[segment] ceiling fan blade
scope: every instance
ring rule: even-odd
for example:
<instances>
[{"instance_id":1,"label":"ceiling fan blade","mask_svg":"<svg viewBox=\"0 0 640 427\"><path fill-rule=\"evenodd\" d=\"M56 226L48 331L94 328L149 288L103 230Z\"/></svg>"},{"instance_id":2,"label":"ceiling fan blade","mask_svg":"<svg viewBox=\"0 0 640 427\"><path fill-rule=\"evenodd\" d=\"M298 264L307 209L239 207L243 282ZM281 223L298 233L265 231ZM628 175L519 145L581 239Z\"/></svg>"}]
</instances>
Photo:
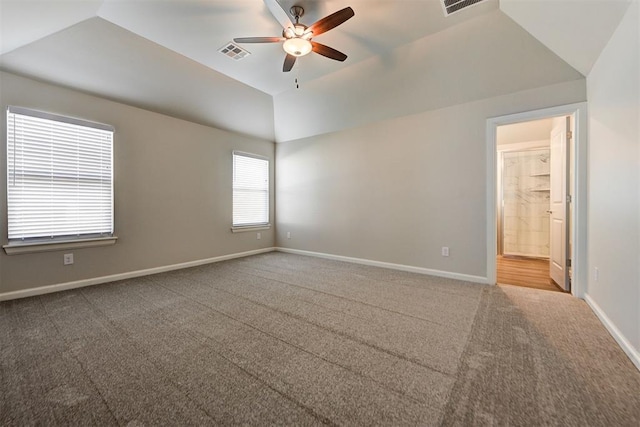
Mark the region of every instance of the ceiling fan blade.
<instances>
[{"instance_id":1,"label":"ceiling fan blade","mask_svg":"<svg viewBox=\"0 0 640 427\"><path fill-rule=\"evenodd\" d=\"M347 59L347 55L328 46L312 41L312 51L331 59L333 59L341 62Z\"/></svg>"},{"instance_id":2,"label":"ceiling fan blade","mask_svg":"<svg viewBox=\"0 0 640 427\"><path fill-rule=\"evenodd\" d=\"M351 7L347 7L323 18L308 27L307 32L312 32L314 37L340 25L355 15L355 13Z\"/></svg>"},{"instance_id":3,"label":"ceiling fan blade","mask_svg":"<svg viewBox=\"0 0 640 427\"><path fill-rule=\"evenodd\" d=\"M296 61L296 56L291 55L287 53L283 66L283 72L289 72L292 68L294 65Z\"/></svg>"},{"instance_id":4,"label":"ceiling fan blade","mask_svg":"<svg viewBox=\"0 0 640 427\"><path fill-rule=\"evenodd\" d=\"M293 26L288 14L276 0L264 0L265 5L267 6L271 13L284 29L288 28Z\"/></svg>"},{"instance_id":5,"label":"ceiling fan blade","mask_svg":"<svg viewBox=\"0 0 640 427\"><path fill-rule=\"evenodd\" d=\"M236 43L271 43L280 42L285 40L285 38L281 37L247 37L245 38L235 38L232 40Z\"/></svg>"}]
</instances>

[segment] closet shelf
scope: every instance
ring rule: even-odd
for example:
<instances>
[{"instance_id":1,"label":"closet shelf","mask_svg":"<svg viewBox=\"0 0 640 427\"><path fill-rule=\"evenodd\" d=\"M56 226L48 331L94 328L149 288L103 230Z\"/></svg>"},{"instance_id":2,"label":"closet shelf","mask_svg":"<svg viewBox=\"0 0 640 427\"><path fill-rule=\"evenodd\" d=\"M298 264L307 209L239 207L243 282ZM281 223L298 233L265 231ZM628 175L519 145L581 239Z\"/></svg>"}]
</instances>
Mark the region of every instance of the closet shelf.
<instances>
[{"instance_id":1,"label":"closet shelf","mask_svg":"<svg viewBox=\"0 0 640 427\"><path fill-rule=\"evenodd\" d=\"M532 177L543 176L550 176L550 173L538 173L537 174L533 174L529 175Z\"/></svg>"},{"instance_id":2,"label":"closet shelf","mask_svg":"<svg viewBox=\"0 0 640 427\"><path fill-rule=\"evenodd\" d=\"M550 192L550 189L532 189L529 191L536 192Z\"/></svg>"}]
</instances>

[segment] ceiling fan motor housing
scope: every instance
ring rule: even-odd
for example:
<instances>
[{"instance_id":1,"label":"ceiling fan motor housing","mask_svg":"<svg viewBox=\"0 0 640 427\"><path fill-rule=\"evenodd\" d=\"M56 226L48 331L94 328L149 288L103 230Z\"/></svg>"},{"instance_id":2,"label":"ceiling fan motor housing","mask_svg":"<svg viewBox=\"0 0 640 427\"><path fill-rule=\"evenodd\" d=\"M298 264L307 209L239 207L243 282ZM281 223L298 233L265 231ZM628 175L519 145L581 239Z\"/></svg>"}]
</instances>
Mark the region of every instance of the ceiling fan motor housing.
<instances>
[{"instance_id":1,"label":"ceiling fan motor housing","mask_svg":"<svg viewBox=\"0 0 640 427\"><path fill-rule=\"evenodd\" d=\"M288 39L297 37L307 39L305 40L310 40L312 36L312 32L306 30L308 27L302 24L296 23L292 27L288 27L283 30L283 37Z\"/></svg>"}]
</instances>

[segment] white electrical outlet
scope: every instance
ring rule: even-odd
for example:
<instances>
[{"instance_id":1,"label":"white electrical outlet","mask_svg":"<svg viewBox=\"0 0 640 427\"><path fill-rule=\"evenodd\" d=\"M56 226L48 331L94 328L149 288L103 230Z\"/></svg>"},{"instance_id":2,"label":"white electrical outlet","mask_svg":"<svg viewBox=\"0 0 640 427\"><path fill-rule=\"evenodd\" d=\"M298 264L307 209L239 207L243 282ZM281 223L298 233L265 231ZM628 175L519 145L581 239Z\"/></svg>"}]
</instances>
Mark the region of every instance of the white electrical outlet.
<instances>
[{"instance_id":1,"label":"white electrical outlet","mask_svg":"<svg viewBox=\"0 0 640 427\"><path fill-rule=\"evenodd\" d=\"M449 255L449 247L444 246L444 247L441 248L441 253L443 257L448 257Z\"/></svg>"},{"instance_id":2,"label":"white electrical outlet","mask_svg":"<svg viewBox=\"0 0 640 427\"><path fill-rule=\"evenodd\" d=\"M291 232L287 232L286 235L288 240L289 239L291 238Z\"/></svg>"},{"instance_id":3,"label":"white electrical outlet","mask_svg":"<svg viewBox=\"0 0 640 427\"><path fill-rule=\"evenodd\" d=\"M596 283L599 279L599 269L600 268L596 267L594 269L594 281L596 281Z\"/></svg>"},{"instance_id":4,"label":"white electrical outlet","mask_svg":"<svg viewBox=\"0 0 640 427\"><path fill-rule=\"evenodd\" d=\"M257 240L261 240L261 234L259 231L257 234Z\"/></svg>"},{"instance_id":5,"label":"white electrical outlet","mask_svg":"<svg viewBox=\"0 0 640 427\"><path fill-rule=\"evenodd\" d=\"M73 253L67 253L69 254L64 254L63 259L64 266L65 265L70 265L74 264L74 257Z\"/></svg>"}]
</instances>

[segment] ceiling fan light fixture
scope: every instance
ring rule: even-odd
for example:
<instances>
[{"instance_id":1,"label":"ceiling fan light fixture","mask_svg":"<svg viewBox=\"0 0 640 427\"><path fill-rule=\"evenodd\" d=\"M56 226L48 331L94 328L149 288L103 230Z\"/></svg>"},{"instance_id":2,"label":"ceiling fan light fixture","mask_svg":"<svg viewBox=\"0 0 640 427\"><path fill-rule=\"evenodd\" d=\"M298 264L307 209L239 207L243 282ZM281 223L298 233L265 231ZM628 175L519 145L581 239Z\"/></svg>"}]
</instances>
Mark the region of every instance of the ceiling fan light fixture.
<instances>
[{"instance_id":1,"label":"ceiling fan light fixture","mask_svg":"<svg viewBox=\"0 0 640 427\"><path fill-rule=\"evenodd\" d=\"M283 46L284 50L289 54L298 57L306 55L311 52L312 48L311 42L303 38L291 38L284 41Z\"/></svg>"},{"instance_id":2,"label":"ceiling fan light fixture","mask_svg":"<svg viewBox=\"0 0 640 427\"><path fill-rule=\"evenodd\" d=\"M307 27L301 24L296 23L294 26L294 31L296 36L302 36L305 32L307 28Z\"/></svg>"}]
</instances>

